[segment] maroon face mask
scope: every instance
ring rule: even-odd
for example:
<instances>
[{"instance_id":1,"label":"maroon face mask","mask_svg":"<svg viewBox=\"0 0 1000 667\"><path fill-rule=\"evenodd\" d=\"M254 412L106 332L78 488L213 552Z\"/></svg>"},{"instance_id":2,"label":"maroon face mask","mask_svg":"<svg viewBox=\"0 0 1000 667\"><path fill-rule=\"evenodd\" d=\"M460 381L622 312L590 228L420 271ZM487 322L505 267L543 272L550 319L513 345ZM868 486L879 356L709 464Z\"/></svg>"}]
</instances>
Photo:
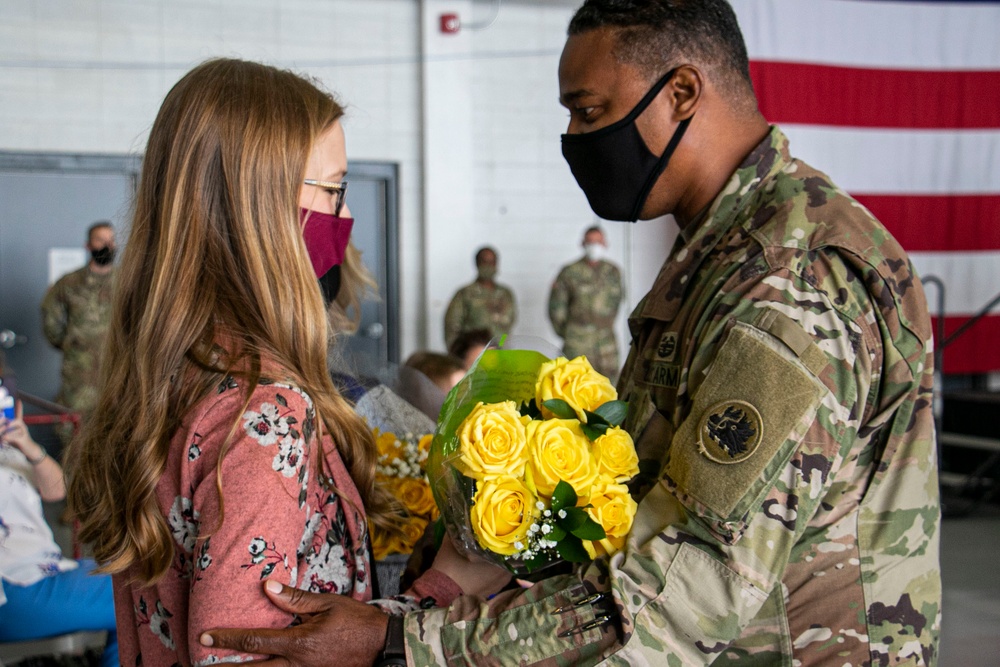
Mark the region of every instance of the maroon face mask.
<instances>
[{"instance_id":1,"label":"maroon face mask","mask_svg":"<svg viewBox=\"0 0 1000 667\"><path fill-rule=\"evenodd\" d=\"M300 208L300 221L304 224L303 235L306 247L317 278L322 278L335 266L340 265L343 261L353 225L355 219L337 217L330 214L313 211L309 209Z\"/></svg>"}]
</instances>

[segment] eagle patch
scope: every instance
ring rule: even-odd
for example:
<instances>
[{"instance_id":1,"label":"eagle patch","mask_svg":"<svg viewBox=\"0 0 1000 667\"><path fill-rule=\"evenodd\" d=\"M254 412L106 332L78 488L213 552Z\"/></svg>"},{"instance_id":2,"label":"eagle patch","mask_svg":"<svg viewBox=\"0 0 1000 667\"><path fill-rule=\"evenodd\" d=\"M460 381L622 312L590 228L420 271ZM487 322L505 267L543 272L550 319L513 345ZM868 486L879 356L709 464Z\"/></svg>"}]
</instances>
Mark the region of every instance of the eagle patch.
<instances>
[{"instance_id":1,"label":"eagle patch","mask_svg":"<svg viewBox=\"0 0 1000 667\"><path fill-rule=\"evenodd\" d=\"M754 454L761 442L763 425L761 416L758 410L748 402L735 400L721 402L706 410L702 417L699 432L699 450L709 459L721 464L732 464L744 461Z\"/></svg>"}]
</instances>

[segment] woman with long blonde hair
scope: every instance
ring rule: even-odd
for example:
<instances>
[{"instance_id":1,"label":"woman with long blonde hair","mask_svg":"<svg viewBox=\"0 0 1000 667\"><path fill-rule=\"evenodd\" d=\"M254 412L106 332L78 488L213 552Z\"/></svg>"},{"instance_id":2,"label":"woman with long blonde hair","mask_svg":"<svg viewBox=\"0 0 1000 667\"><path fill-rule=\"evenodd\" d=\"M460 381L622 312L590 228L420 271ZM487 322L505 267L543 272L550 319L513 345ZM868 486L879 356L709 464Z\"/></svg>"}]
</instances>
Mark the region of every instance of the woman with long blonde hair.
<instances>
[{"instance_id":1,"label":"woman with long blonde hair","mask_svg":"<svg viewBox=\"0 0 1000 667\"><path fill-rule=\"evenodd\" d=\"M198 645L198 634L207 628L251 624L285 628L295 618L267 602L260 581L271 580L306 590L341 593L365 601L372 597L368 529L397 532L401 522L390 498L374 484L375 448L371 432L333 387L325 363L330 330L320 284L336 298L336 267L343 261L352 220L344 201L346 165L340 105L313 83L285 70L239 60L212 60L190 71L169 91L152 128L144 160L131 230L120 270L103 370L101 399L84 435L70 492L71 506L102 570L113 574L122 664L204 664L252 657ZM446 603L460 591L452 580L439 575L423 582L439 603Z\"/></svg>"}]
</instances>

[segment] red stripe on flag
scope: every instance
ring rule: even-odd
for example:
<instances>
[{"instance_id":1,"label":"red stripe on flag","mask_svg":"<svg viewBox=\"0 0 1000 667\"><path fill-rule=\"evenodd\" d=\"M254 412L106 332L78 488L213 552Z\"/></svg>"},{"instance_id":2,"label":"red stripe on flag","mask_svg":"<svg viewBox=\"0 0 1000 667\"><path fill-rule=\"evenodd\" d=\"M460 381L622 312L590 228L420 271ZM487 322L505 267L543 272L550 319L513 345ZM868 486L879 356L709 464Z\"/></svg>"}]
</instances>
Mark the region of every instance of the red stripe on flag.
<instances>
[{"instance_id":1,"label":"red stripe on flag","mask_svg":"<svg viewBox=\"0 0 1000 667\"><path fill-rule=\"evenodd\" d=\"M851 193L877 217L907 251L967 251L1000 250L1000 195L951 195L931 196L909 195L868 195Z\"/></svg>"},{"instance_id":2,"label":"red stripe on flag","mask_svg":"<svg viewBox=\"0 0 1000 667\"><path fill-rule=\"evenodd\" d=\"M761 111L769 122L816 125L882 128L971 129L1000 128L1000 71L925 71L870 69L758 60L750 63L751 74Z\"/></svg>"},{"instance_id":3,"label":"red stripe on flag","mask_svg":"<svg viewBox=\"0 0 1000 667\"><path fill-rule=\"evenodd\" d=\"M952 374L967 373L982 373L1000 370L1000 314L986 316L974 325L951 344L944 349L944 372ZM945 316L946 337L967 321L970 316ZM939 345L941 341L935 341L935 345Z\"/></svg>"}]
</instances>

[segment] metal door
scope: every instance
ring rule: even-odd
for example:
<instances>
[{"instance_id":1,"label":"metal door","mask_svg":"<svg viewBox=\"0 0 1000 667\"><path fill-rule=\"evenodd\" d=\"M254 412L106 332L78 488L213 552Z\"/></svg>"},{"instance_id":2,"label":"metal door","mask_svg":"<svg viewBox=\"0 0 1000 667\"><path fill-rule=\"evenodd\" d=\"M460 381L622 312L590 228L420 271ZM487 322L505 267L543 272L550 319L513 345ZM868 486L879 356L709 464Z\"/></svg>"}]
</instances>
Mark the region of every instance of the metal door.
<instances>
[{"instance_id":1,"label":"metal door","mask_svg":"<svg viewBox=\"0 0 1000 667\"><path fill-rule=\"evenodd\" d=\"M84 250L86 230L96 220L111 220L118 235L119 245L123 244L138 166L136 159L122 156L80 156L0 153L0 339L4 339L6 363L18 374L18 389L51 400L58 391L61 353L45 341L41 326L40 303L53 277L83 265L88 259Z\"/></svg>"},{"instance_id":2,"label":"metal door","mask_svg":"<svg viewBox=\"0 0 1000 667\"><path fill-rule=\"evenodd\" d=\"M343 352L349 364L362 372L385 369L389 363L399 363L399 320L397 174L397 168L395 164L349 161L349 186L347 201L355 220L351 240L362 252L363 261L378 283L380 300L367 302L362 305L361 322L358 332L343 341Z\"/></svg>"}]
</instances>

